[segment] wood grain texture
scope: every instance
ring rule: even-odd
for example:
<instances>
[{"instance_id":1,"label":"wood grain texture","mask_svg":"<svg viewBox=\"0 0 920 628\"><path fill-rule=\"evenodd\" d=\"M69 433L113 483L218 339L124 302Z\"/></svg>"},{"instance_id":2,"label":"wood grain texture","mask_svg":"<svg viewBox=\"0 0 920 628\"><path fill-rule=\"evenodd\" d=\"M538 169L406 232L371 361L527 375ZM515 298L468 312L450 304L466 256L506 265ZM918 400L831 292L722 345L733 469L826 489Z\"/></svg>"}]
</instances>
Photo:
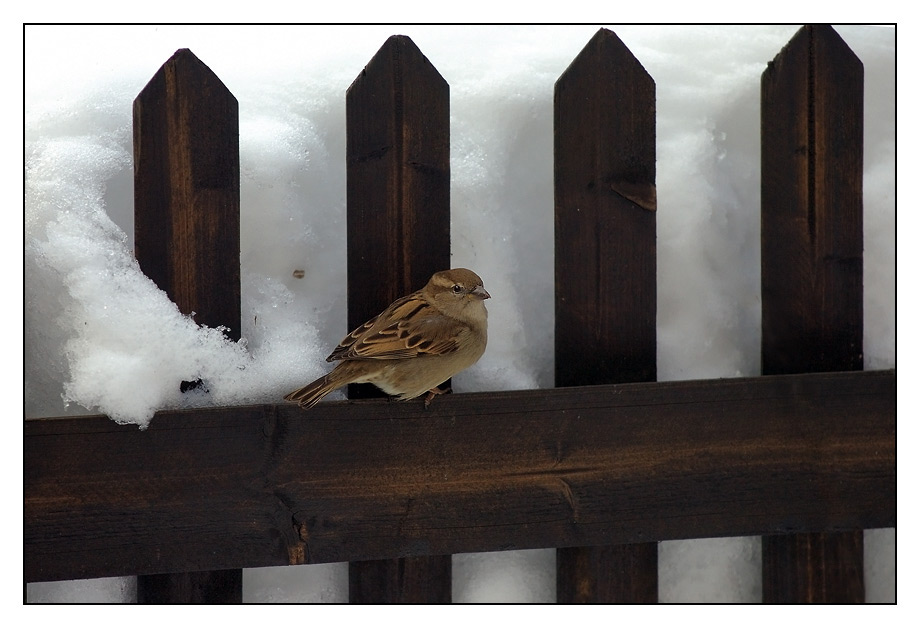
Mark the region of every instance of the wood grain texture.
<instances>
[{"instance_id":1,"label":"wood grain texture","mask_svg":"<svg viewBox=\"0 0 920 628\"><path fill-rule=\"evenodd\" d=\"M347 219L349 298L348 329L352 329L362 324L398 298L423 287L434 272L449 268L450 260L449 86L409 37L393 36L382 47L348 89L346 96Z\"/></svg>"},{"instance_id":2,"label":"wood grain texture","mask_svg":"<svg viewBox=\"0 0 920 628\"><path fill-rule=\"evenodd\" d=\"M657 576L658 544L654 543L563 548L557 549L557 600L561 603L653 603L658 602L658 580Z\"/></svg>"},{"instance_id":3,"label":"wood grain texture","mask_svg":"<svg viewBox=\"0 0 920 628\"><path fill-rule=\"evenodd\" d=\"M863 531L858 531L765 536L762 540L764 566L763 595L764 601L783 604L806 603L848 604L865 602L865 590L863 560Z\"/></svg>"},{"instance_id":4,"label":"wood grain texture","mask_svg":"<svg viewBox=\"0 0 920 628\"><path fill-rule=\"evenodd\" d=\"M355 329L398 298L424 287L432 274L450 267L449 86L408 36L391 36L350 86L346 98L347 147L348 329ZM451 600L450 555L421 559L404 559L382 564L366 561L350 564L351 602L440 602ZM376 398L384 394L370 384L349 386L349 398Z\"/></svg>"},{"instance_id":5,"label":"wood grain texture","mask_svg":"<svg viewBox=\"0 0 920 628\"><path fill-rule=\"evenodd\" d=\"M377 560L353 562L349 566L349 599L351 603L366 604L377 604L383 602L405 604L446 604L451 602L452 580L452 560L449 556L419 556L402 558L394 560Z\"/></svg>"},{"instance_id":6,"label":"wood grain texture","mask_svg":"<svg viewBox=\"0 0 920 628\"><path fill-rule=\"evenodd\" d=\"M217 604L240 603L242 591L242 569L231 569L230 570L150 575L138 575L137 591L138 603L155 604L175 604L179 603L202 604Z\"/></svg>"},{"instance_id":7,"label":"wood grain texture","mask_svg":"<svg viewBox=\"0 0 920 628\"><path fill-rule=\"evenodd\" d=\"M653 542L674 539L892 527L896 511L896 377L893 370L621 385L448 395L431 405L368 400L323 403L305 413L293 404L159 412L147 430L118 425L103 416L27 420L24 424L24 580L35 581L381 559L466 552Z\"/></svg>"},{"instance_id":8,"label":"wood grain texture","mask_svg":"<svg viewBox=\"0 0 920 628\"><path fill-rule=\"evenodd\" d=\"M655 380L656 315L655 150L655 83L614 33L602 28L556 82L554 118L555 190L556 386Z\"/></svg>"},{"instance_id":9,"label":"wood grain texture","mask_svg":"<svg viewBox=\"0 0 920 628\"><path fill-rule=\"evenodd\" d=\"M863 65L831 27L803 27L763 73L762 80L762 217L761 221L763 325L762 356L763 374L860 370L863 366L862 344L863 328L862 193L863 159Z\"/></svg>"},{"instance_id":10,"label":"wood grain texture","mask_svg":"<svg viewBox=\"0 0 920 628\"><path fill-rule=\"evenodd\" d=\"M143 272L154 281L185 314L195 313L195 322L211 327L227 326L227 336L234 340L240 339L240 222L239 118L237 101L214 73L189 50L181 48L162 66L134 101L135 227L135 254Z\"/></svg>"},{"instance_id":11,"label":"wood grain texture","mask_svg":"<svg viewBox=\"0 0 920 628\"><path fill-rule=\"evenodd\" d=\"M656 303L655 82L617 36L601 28L562 75L555 85L555 283L556 289L555 370L557 386L646 381L656 380ZM657 602L657 544L640 544L635 546L571 548L557 550L557 600L561 602Z\"/></svg>"},{"instance_id":12,"label":"wood grain texture","mask_svg":"<svg viewBox=\"0 0 920 628\"><path fill-rule=\"evenodd\" d=\"M862 170L863 166L863 64L830 26L804 26L762 74L762 288L763 316L762 361L764 374L857 370L862 368L863 300ZM862 531L848 533L767 537L763 541L763 593L765 602L864 602Z\"/></svg>"},{"instance_id":13,"label":"wood grain texture","mask_svg":"<svg viewBox=\"0 0 920 628\"><path fill-rule=\"evenodd\" d=\"M216 75L188 49L180 49L159 70L134 101L135 219L135 253L141 269L174 301L183 314L193 314L195 322L210 327L223 327L228 338L239 341L241 333L240 278L240 195L239 122L237 101ZM138 578L138 601L163 603L206 602L242 602L242 572L168 574ZM183 391L203 382L183 382Z\"/></svg>"}]
</instances>

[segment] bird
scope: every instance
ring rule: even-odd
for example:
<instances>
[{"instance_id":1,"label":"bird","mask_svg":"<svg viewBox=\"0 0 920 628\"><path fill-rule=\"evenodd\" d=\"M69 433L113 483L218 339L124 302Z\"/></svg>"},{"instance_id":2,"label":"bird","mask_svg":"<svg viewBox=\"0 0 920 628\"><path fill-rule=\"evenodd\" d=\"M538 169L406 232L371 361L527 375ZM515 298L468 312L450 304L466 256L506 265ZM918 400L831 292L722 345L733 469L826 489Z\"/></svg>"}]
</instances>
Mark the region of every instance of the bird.
<instances>
[{"instance_id":1,"label":"bird","mask_svg":"<svg viewBox=\"0 0 920 628\"><path fill-rule=\"evenodd\" d=\"M284 400L296 402L303 408L310 408L332 391L351 383L372 383L384 392L406 402L428 392L425 402L426 409L435 395L450 391L437 388L452 376L476 363L483 354L487 343L487 311L483 300L491 298L478 274L466 268L454 268L434 273L423 289L396 300L380 313L349 333L325 360L339 363L324 376L284 396Z\"/></svg>"}]
</instances>

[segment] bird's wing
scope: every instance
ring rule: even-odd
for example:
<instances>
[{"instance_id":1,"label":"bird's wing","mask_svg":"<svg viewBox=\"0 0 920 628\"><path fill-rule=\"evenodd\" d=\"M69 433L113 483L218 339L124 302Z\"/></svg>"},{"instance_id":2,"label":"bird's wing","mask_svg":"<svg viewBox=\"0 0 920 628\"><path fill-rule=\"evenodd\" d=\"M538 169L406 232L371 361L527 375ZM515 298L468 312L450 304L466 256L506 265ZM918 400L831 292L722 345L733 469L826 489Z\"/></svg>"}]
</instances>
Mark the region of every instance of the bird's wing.
<instances>
[{"instance_id":1,"label":"bird's wing","mask_svg":"<svg viewBox=\"0 0 920 628\"><path fill-rule=\"evenodd\" d=\"M356 329L346 336L326 360L331 361L346 359L397 359L427 355L443 355L457 350L459 336L467 327L459 321L444 315L417 292L396 301L380 314Z\"/></svg>"}]
</instances>

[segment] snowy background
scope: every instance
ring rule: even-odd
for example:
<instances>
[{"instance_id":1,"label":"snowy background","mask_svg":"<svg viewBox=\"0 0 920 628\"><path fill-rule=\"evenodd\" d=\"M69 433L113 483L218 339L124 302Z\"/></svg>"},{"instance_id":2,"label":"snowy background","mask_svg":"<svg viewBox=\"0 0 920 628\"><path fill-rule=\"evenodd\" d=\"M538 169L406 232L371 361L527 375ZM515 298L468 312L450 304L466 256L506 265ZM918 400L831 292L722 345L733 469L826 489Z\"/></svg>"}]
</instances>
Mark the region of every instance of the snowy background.
<instances>
[{"instance_id":1,"label":"snowy background","mask_svg":"<svg viewBox=\"0 0 920 628\"><path fill-rule=\"evenodd\" d=\"M284 26L262 27L47 26L27 28L25 36L25 416L101 413L143 427L156 409L195 404L267 403L325 371L324 357L345 333L345 90L390 34L408 34L451 86L452 265L473 268L490 291L490 345L480 363L454 379L455 392L553 386L553 264L552 85L601 25L517 27L491 26ZM760 336L759 257L759 96L761 72L798 29L794 26L609 26L628 46L657 83L658 376L667 380L759 375ZM133 262L132 101L161 65L179 48L189 48L215 72L240 102L243 344L234 344L184 318ZM865 64L864 297L866 370L895 366L895 29L841 25L836 30ZM757 601L760 597L759 537L663 542L659 544L661 601ZM554 549L454 556L454 601L554 601L555 597ZM347 564L244 570L245 601L347 601ZM133 601L133 577L78 582L30 584L26 593L31 601ZM894 601L894 530L866 531L867 600ZM198 377L208 380L211 396L179 396L178 383Z\"/></svg>"}]
</instances>

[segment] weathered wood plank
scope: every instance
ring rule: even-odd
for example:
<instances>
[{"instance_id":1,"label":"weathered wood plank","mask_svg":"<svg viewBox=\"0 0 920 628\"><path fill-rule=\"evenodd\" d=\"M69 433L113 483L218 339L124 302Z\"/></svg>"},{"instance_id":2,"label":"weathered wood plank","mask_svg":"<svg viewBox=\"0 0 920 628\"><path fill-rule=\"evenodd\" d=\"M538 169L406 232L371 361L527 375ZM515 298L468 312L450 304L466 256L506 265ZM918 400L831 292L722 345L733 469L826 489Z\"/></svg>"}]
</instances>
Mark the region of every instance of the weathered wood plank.
<instances>
[{"instance_id":1,"label":"weathered wood plank","mask_svg":"<svg viewBox=\"0 0 920 628\"><path fill-rule=\"evenodd\" d=\"M230 569L221 571L193 572L139 576L137 592L138 603L147 604L174 604L178 603L215 604L240 603L242 592L242 569Z\"/></svg>"},{"instance_id":2,"label":"weathered wood plank","mask_svg":"<svg viewBox=\"0 0 920 628\"><path fill-rule=\"evenodd\" d=\"M351 330L381 311L394 300L424 286L432 274L450 266L449 86L408 36L391 36L348 89L346 100L347 157L348 323ZM451 599L450 555L421 559L403 559L383 565L368 561L350 564L350 598L352 602L440 602ZM368 384L349 386L350 398L379 397L383 393Z\"/></svg>"},{"instance_id":3,"label":"weathered wood plank","mask_svg":"<svg viewBox=\"0 0 920 628\"><path fill-rule=\"evenodd\" d=\"M782 603L810 603L849 604L865 601L863 534L861 530L842 532L824 532L766 536L762 538L763 565L764 575L769 574L763 581L763 598L765 602Z\"/></svg>"},{"instance_id":4,"label":"weathered wood plank","mask_svg":"<svg viewBox=\"0 0 920 628\"><path fill-rule=\"evenodd\" d=\"M24 580L34 581L434 555L493 550L621 544L674 539L887 527L894 525L896 510L896 379L893 370L621 385L449 395L425 410L422 404L371 400L323 403L307 412L288 405L159 412L145 432L100 416L27 420L24 424Z\"/></svg>"},{"instance_id":5,"label":"weathered wood plank","mask_svg":"<svg viewBox=\"0 0 920 628\"><path fill-rule=\"evenodd\" d=\"M238 102L216 75L188 49L180 49L162 66L134 101L135 227L135 253L141 268L177 305L183 313L195 312L195 322L211 327L226 326L228 338L240 339L240 312L239 227L240 191Z\"/></svg>"},{"instance_id":6,"label":"weathered wood plank","mask_svg":"<svg viewBox=\"0 0 920 628\"><path fill-rule=\"evenodd\" d=\"M423 287L433 273L448 268L450 261L449 88L447 84L408 36L392 36L380 49L349 88L346 95L347 225L349 299L348 328L353 329L375 315L397 298Z\"/></svg>"},{"instance_id":7,"label":"weathered wood plank","mask_svg":"<svg viewBox=\"0 0 920 628\"><path fill-rule=\"evenodd\" d=\"M647 542L634 544L563 548L557 549L557 600L561 603L643 602L652 603L658 600L658 581L657 574L658 542Z\"/></svg>"},{"instance_id":8,"label":"weathered wood plank","mask_svg":"<svg viewBox=\"0 0 920 628\"><path fill-rule=\"evenodd\" d=\"M830 26L804 26L762 74L762 286L763 318L762 355L763 374L861 370L862 366L863 304L862 215L863 123L863 64ZM764 602L859 602L864 600L862 532L857 531L840 534L824 534L808 538L793 536L764 538L763 543ZM853 564L839 565L842 556Z\"/></svg>"},{"instance_id":9,"label":"weathered wood plank","mask_svg":"<svg viewBox=\"0 0 920 628\"><path fill-rule=\"evenodd\" d=\"M446 556L414 556L391 560L377 560L354 562L350 563L349 576L349 598L352 603L441 604L451 603L452 581L452 556Z\"/></svg>"},{"instance_id":10,"label":"weathered wood plank","mask_svg":"<svg viewBox=\"0 0 920 628\"><path fill-rule=\"evenodd\" d=\"M656 373L654 355L656 343L655 152L655 83L614 33L602 28L556 83L554 113L556 334L567 342L556 342L556 386L610 383L614 381L655 381Z\"/></svg>"},{"instance_id":11,"label":"weathered wood plank","mask_svg":"<svg viewBox=\"0 0 920 628\"><path fill-rule=\"evenodd\" d=\"M831 27L809 26L800 30L762 74L762 282L763 312L762 361L764 374L858 370L862 368L863 302L862 265L863 65Z\"/></svg>"},{"instance_id":12,"label":"weathered wood plank","mask_svg":"<svg viewBox=\"0 0 920 628\"><path fill-rule=\"evenodd\" d=\"M238 105L235 98L215 74L188 49L180 49L159 70L134 101L135 217L135 252L141 269L187 314L193 313L197 323L213 327L224 326L230 339L239 340L241 333L240 278L240 182ZM238 571L140 576L138 580L138 601L170 603L193 602L242 602L242 572Z\"/></svg>"},{"instance_id":13,"label":"weathered wood plank","mask_svg":"<svg viewBox=\"0 0 920 628\"><path fill-rule=\"evenodd\" d=\"M557 386L646 381L656 380L656 305L655 82L614 32L601 28L562 75L555 85L555 281L556 288L555 369ZM657 544L640 544L634 546L567 548L557 550L557 600L561 602L657 602Z\"/></svg>"}]
</instances>

